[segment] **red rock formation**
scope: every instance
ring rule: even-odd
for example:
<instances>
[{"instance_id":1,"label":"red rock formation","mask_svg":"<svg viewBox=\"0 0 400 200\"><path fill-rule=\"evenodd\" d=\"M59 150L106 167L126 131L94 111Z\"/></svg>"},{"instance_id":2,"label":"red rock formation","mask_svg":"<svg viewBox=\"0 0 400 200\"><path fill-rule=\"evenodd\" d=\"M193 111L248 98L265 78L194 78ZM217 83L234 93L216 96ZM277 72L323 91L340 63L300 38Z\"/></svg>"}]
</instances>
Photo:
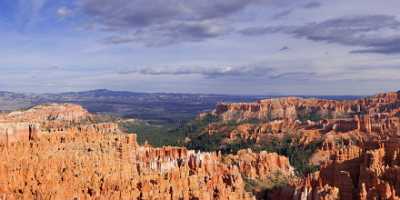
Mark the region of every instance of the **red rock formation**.
<instances>
[{"instance_id":1,"label":"red rock formation","mask_svg":"<svg viewBox=\"0 0 400 200\"><path fill-rule=\"evenodd\" d=\"M308 176L301 184L290 186L291 192L287 199L322 199L319 192L321 188L334 188L337 194L336 198L327 198L330 199L340 199L344 200L361 199L365 200L370 199L400 199L399 193L400 191L400 160L398 156L400 151L400 138L391 138L390 140L381 142L375 141L365 145L363 149L357 149L357 147L352 147L345 149L340 149L336 151L335 156L332 160L323 164L320 171ZM280 189L273 192L270 196L274 197L280 195L283 189Z\"/></svg>"},{"instance_id":2,"label":"red rock formation","mask_svg":"<svg viewBox=\"0 0 400 200\"><path fill-rule=\"evenodd\" d=\"M81 106L72 104L48 104L46 105L39 105L25 111L17 111L6 114L0 115L0 121L24 122L42 122L55 121L74 122L78 122L86 119L90 117L90 115L87 110L83 109Z\"/></svg>"},{"instance_id":3,"label":"red rock formation","mask_svg":"<svg viewBox=\"0 0 400 200\"><path fill-rule=\"evenodd\" d=\"M5 156L0 162L0 194L9 199L71 199L75 198L86 199L233 199L252 199L252 195L244 191L244 184L238 167L221 163L218 155L214 153L197 153L181 148L167 147L163 148L139 147L136 143L134 135L112 134L113 133L100 134L95 131L84 131L80 133L74 131L69 133L45 134L38 140L32 142L20 141L10 146L0 146L0 152Z\"/></svg>"},{"instance_id":4,"label":"red rock formation","mask_svg":"<svg viewBox=\"0 0 400 200\"><path fill-rule=\"evenodd\" d=\"M248 178L264 180L270 178L276 174L280 174L286 177L294 176L294 168L291 166L287 157L281 156L276 153L269 153L264 151L259 153L254 153L249 149L245 149L247 150L242 150L238 151L236 155L228 155L225 159L225 163L227 163L238 166L241 173L244 177Z\"/></svg>"},{"instance_id":5,"label":"red rock formation","mask_svg":"<svg viewBox=\"0 0 400 200\"><path fill-rule=\"evenodd\" d=\"M320 170L302 179L293 177L293 169L286 158L272 153L254 153L248 150L239 151L236 155L222 156L218 153L201 153L174 147L155 148L148 146L138 146L135 135L122 133L114 123L94 123L92 115L80 107L68 104L40 106L27 110L0 115L0 152L3 157L0 161L0 198L11 199L202 199L254 199L253 195L245 191L245 183L244 178L258 180L267 179L277 172L289 178L294 178L285 186L272 189L267 195L272 199L327 199L399 199L400 189L400 93L388 93L358 100L344 101L292 98L293 97L259 101L255 103L220 104L213 113L223 121L208 125L206 135L225 134L226 139L221 141L229 143L234 140L255 140L257 145L274 137L280 137L285 134L295 136L304 145L321 140L321 144L309 161L320 166ZM225 123L232 120L241 123L235 127L230 127Z\"/></svg>"},{"instance_id":6,"label":"red rock formation","mask_svg":"<svg viewBox=\"0 0 400 200\"><path fill-rule=\"evenodd\" d=\"M20 140L25 141L33 140L34 138L38 137L39 129L39 125L37 124L25 123L0 123L0 142L3 143L10 144L8 143L13 143Z\"/></svg>"},{"instance_id":7,"label":"red rock formation","mask_svg":"<svg viewBox=\"0 0 400 200\"><path fill-rule=\"evenodd\" d=\"M254 103L221 104L211 113L221 119L221 122L214 123L214 127L218 127L219 132L227 135L227 139L222 141L228 143L234 140L255 140L257 145L284 134L300 138L300 142L306 145L314 141L322 140L320 147L316 150L310 159L310 163L321 165L321 170L298 183L294 183L290 186L277 189L270 193L271 199L399 199L400 190L399 185L400 160L399 156L400 136L400 92L377 95L357 100L340 101L296 98L290 97L286 98L262 100ZM221 131L227 121L236 121L239 125L227 134ZM243 122L254 120L251 124Z\"/></svg>"},{"instance_id":8,"label":"red rock formation","mask_svg":"<svg viewBox=\"0 0 400 200\"><path fill-rule=\"evenodd\" d=\"M336 135L349 134L354 143L361 143L372 138L379 139L386 139L389 137L400 136L400 93L387 93L357 100L337 101L331 100L311 99L307 99L291 97L275 99L268 99L253 103L243 103L221 104L211 113L221 119L221 123L215 123L211 126L214 132L223 133L231 140L239 138L244 140L255 139L259 143L264 139L269 140L270 136L282 133L286 134L291 133L298 133L306 143L316 139L326 139L325 134ZM235 121L241 124L228 133L224 129L225 124L222 122ZM255 120L250 124L242 123L251 120ZM306 134L310 134L311 138L304 138Z\"/></svg>"},{"instance_id":9,"label":"red rock formation","mask_svg":"<svg viewBox=\"0 0 400 200\"><path fill-rule=\"evenodd\" d=\"M0 140L7 143L12 143L19 140L28 141L38 137L44 133L61 133L70 132L74 129L79 132L91 132L96 131L100 133L114 132L118 132L118 125L113 123L101 123L97 124L92 122L93 115L89 113L79 105L67 104L51 104L47 105L42 105L34 107L25 111L17 111L9 113L0 114Z\"/></svg>"},{"instance_id":10,"label":"red rock formation","mask_svg":"<svg viewBox=\"0 0 400 200\"><path fill-rule=\"evenodd\" d=\"M233 120L240 121L255 119L263 121L270 121L282 119L292 121L298 120L299 118L309 116L313 114L317 115L323 119L328 118L337 119L349 117L352 118L357 116L359 120L368 120L365 115L366 115L378 122L384 120L399 113L400 109L400 93L386 93L358 100L353 100L341 101L317 99L307 99L292 97L262 100L255 103L245 103L219 104L213 112L213 114L219 116L222 120L227 121ZM360 126L365 125L362 122Z\"/></svg>"},{"instance_id":11,"label":"red rock formation","mask_svg":"<svg viewBox=\"0 0 400 200\"><path fill-rule=\"evenodd\" d=\"M0 199L7 199L151 199L254 199L252 194L244 190L244 183L238 165L221 163L221 155L214 153L198 153L182 148L171 147L157 148L139 146L136 142L136 135L121 133L116 125L111 123L94 124L81 122L82 117L88 116L84 111L77 115L61 107L62 113L56 108L38 107L33 111L20 112L7 117L7 123L0 124L0 153L3 157L0 161ZM45 130L34 127L30 123L20 122L30 118L32 112L42 115L31 120L47 126ZM35 133L35 138L29 137ZM50 110L48 114L43 110Z\"/></svg>"},{"instance_id":12,"label":"red rock formation","mask_svg":"<svg viewBox=\"0 0 400 200\"><path fill-rule=\"evenodd\" d=\"M224 121L228 121L232 120L239 121L254 119L266 121L270 121L280 119L284 119L294 121L300 116L310 113L316 113L322 116L339 116L359 112L356 107L353 107L352 102L348 101L339 102L331 100L305 99L293 97L286 97L288 98L270 99L262 100L256 103L245 103L223 104L219 104L214 111L215 114L221 117Z\"/></svg>"}]
</instances>

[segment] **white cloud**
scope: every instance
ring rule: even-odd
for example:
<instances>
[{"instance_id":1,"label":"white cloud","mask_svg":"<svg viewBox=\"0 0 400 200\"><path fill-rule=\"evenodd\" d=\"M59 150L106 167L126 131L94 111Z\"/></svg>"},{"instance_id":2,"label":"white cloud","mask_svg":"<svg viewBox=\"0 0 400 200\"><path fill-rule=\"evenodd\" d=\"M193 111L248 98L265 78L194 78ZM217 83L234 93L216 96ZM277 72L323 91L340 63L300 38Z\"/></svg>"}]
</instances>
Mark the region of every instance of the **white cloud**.
<instances>
[{"instance_id":1,"label":"white cloud","mask_svg":"<svg viewBox=\"0 0 400 200\"><path fill-rule=\"evenodd\" d=\"M60 17L66 17L71 15L72 14L72 10L70 8L66 7L61 7L57 9L57 15Z\"/></svg>"}]
</instances>

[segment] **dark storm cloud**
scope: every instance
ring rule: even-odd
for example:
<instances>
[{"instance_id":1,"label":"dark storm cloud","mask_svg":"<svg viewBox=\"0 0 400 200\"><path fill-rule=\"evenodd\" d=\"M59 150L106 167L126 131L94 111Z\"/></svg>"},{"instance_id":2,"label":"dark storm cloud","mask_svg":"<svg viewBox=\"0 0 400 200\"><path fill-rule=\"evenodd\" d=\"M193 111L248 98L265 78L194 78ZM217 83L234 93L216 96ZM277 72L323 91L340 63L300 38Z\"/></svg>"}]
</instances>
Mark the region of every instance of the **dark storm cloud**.
<instances>
[{"instance_id":1,"label":"dark storm cloud","mask_svg":"<svg viewBox=\"0 0 400 200\"><path fill-rule=\"evenodd\" d=\"M369 15L365 16L357 16L332 19L317 23L311 23L301 26L289 26L267 27L253 27L242 30L238 33L249 36L277 33L286 33L298 38L305 38L309 40L323 42L341 44L360 48L362 49L352 51L352 53L372 53L391 54L400 53L400 21L397 20L395 16L381 15Z\"/></svg>"}]
</instances>

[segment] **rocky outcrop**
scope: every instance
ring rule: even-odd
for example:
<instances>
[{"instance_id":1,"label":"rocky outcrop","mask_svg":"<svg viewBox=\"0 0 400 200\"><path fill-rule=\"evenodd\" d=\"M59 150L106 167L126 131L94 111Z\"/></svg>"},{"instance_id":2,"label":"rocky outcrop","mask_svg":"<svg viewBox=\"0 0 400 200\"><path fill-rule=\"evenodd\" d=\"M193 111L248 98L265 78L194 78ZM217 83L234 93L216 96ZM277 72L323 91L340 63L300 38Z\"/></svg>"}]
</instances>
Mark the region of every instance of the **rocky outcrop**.
<instances>
[{"instance_id":1,"label":"rocky outcrop","mask_svg":"<svg viewBox=\"0 0 400 200\"><path fill-rule=\"evenodd\" d=\"M24 111L17 114L7 115L6 122L0 123L0 154L4 156L0 161L0 198L5 199L126 199L221 199L254 199L253 195L245 190L245 184L238 165L222 163L222 155L216 153L202 153L188 150L184 148L172 147L155 148L148 146L139 146L136 141L136 135L122 133L114 123L84 123L80 120L88 116L85 111L75 114L61 107L62 112L57 108L39 107L31 111ZM28 120L32 112L40 115ZM39 127L46 126L46 130ZM44 110L51 112L45 114Z\"/></svg>"},{"instance_id":2,"label":"rocky outcrop","mask_svg":"<svg viewBox=\"0 0 400 200\"><path fill-rule=\"evenodd\" d=\"M167 147L163 148L141 147L136 144L135 135L114 134L110 133L100 134L94 130L79 132L73 131L68 133L46 134L37 140L28 142L20 141L12 146L1 146L0 151L4 156L0 163L0 194L8 199L149 199L252 199L252 195L244 190L244 183L237 166L224 164L220 161L220 156L215 153L198 153L181 148Z\"/></svg>"},{"instance_id":3,"label":"rocky outcrop","mask_svg":"<svg viewBox=\"0 0 400 200\"><path fill-rule=\"evenodd\" d=\"M29 141L34 139L38 137L39 129L40 129L38 124L30 123L1 123L0 121L0 143L4 143L7 144L16 142L21 140L22 141Z\"/></svg>"},{"instance_id":4,"label":"rocky outcrop","mask_svg":"<svg viewBox=\"0 0 400 200\"><path fill-rule=\"evenodd\" d=\"M224 103L219 104L213 112L213 114L219 117L224 121L235 121L258 120L265 122L277 120L287 120L291 121L313 119L317 121L320 119L338 119L353 118L353 116L364 117L362 116L369 115L373 120L385 119L385 115L392 116L399 113L400 103L400 93L395 92L391 93L381 94L375 96L357 100L351 100L341 101L318 99L308 99L293 97L260 100L260 101L253 103L232 103L228 104Z\"/></svg>"},{"instance_id":5,"label":"rocky outcrop","mask_svg":"<svg viewBox=\"0 0 400 200\"><path fill-rule=\"evenodd\" d=\"M399 193L400 189L399 185L400 181L400 160L398 156L400 151L400 138L391 138L391 140L385 141L376 141L367 143L362 150L355 147L337 150L335 156L331 161L324 163L321 167L320 171L310 175L299 184L290 186L287 188L281 188L271 193L271 197L275 197L279 195L284 191L291 191L286 199L338 199L345 200L360 199L364 200L375 199L400 199ZM329 188L330 192L329 198L321 198L321 188ZM333 196L330 194L337 194Z\"/></svg>"},{"instance_id":6,"label":"rocky outcrop","mask_svg":"<svg viewBox=\"0 0 400 200\"><path fill-rule=\"evenodd\" d=\"M77 122L88 119L90 115L87 110L83 109L81 106L73 104L48 104L44 105L41 105L33 107L27 110L21 111L17 111L6 114L0 115L0 121L24 122L39 122L39 123L43 122L56 121L73 122Z\"/></svg>"},{"instance_id":7,"label":"rocky outcrop","mask_svg":"<svg viewBox=\"0 0 400 200\"><path fill-rule=\"evenodd\" d=\"M341 102L330 100L308 99L293 97L286 97L288 98L268 99L253 103L247 103L219 104L214 111L215 114L221 117L224 121L228 121L232 120L237 121L242 121L254 119L264 121L270 121L282 119L294 121L300 118L306 118L310 117L310 114L321 116L331 116L335 117L360 112L361 108L353 107L352 102Z\"/></svg>"},{"instance_id":8,"label":"rocky outcrop","mask_svg":"<svg viewBox=\"0 0 400 200\"><path fill-rule=\"evenodd\" d=\"M339 136L335 139L341 140L343 134L347 134L349 139L343 143L346 145L354 144L361 145L365 141L373 138L383 140L391 137L400 136L400 92L382 94L357 100L349 100L341 101L317 99L308 99L291 97L261 100L254 103L235 103L227 104L223 103L219 104L213 112L209 113L221 120L209 126L210 132L224 134L227 139L222 142L227 142L239 139L242 140L255 140L257 144L269 140L275 135L280 136L283 134L295 134L301 137L303 141L308 143L313 140L325 139L325 145L330 143L331 148L337 146L331 144L338 141L332 141L332 136ZM232 122L238 124L232 129L224 127L232 126Z\"/></svg>"},{"instance_id":9,"label":"rocky outcrop","mask_svg":"<svg viewBox=\"0 0 400 200\"><path fill-rule=\"evenodd\" d=\"M400 141L400 92L393 92L355 100L337 101L331 100L307 99L291 97L283 98L262 100L254 103L219 104L214 111L210 113L220 120L212 124L215 134L223 134L225 139L221 141L221 146L239 141L259 147L264 145L273 140L279 140L284 135L290 138L297 138L299 144L305 146L320 141L318 146L307 161L311 164L320 166L320 170L297 182L292 182L286 187L277 188L269 193L269 198L276 199L399 199L400 190L399 186L400 180L398 175L400 168L400 161L398 157ZM252 168L248 168L249 174ZM225 130L229 125L230 129Z\"/></svg>"},{"instance_id":10,"label":"rocky outcrop","mask_svg":"<svg viewBox=\"0 0 400 200\"><path fill-rule=\"evenodd\" d=\"M253 103L221 104L210 114L221 120L207 126L204 134L211 137L220 134L225 138L217 141L224 145L232 142L249 141L259 147L278 138L289 137L285 145L297 144L297 150L307 150L307 145L318 145L308 161L319 166L319 171L308 174L305 178L295 177L294 169L287 158L274 153L262 152L258 153L248 150L239 150L235 155L222 155L216 152L198 152L184 148L174 147L154 148L150 146L138 146L135 135L122 133L114 123L96 123L93 119L93 115L78 106L68 104L39 106L28 110L4 114L0 114L0 152L3 157L0 161L0 198L13 199L197 199L264 199L323 199L327 200L340 199L399 199L400 189L400 97L399 93L388 93L358 100L344 101L292 98L269 99ZM244 189L250 183L258 183L263 190L252 190L256 196ZM278 174L285 179L277 184L273 184Z\"/></svg>"},{"instance_id":11,"label":"rocky outcrop","mask_svg":"<svg viewBox=\"0 0 400 200\"><path fill-rule=\"evenodd\" d=\"M48 104L46 105L40 105L24 111L17 111L9 113L4 113L0 115L0 140L6 143L13 143L19 141L28 141L38 137L45 133L51 133L55 134L73 132L92 132L103 133L120 132L117 124L108 122L104 123L95 123L94 116L80 106L72 104Z\"/></svg>"},{"instance_id":12,"label":"rocky outcrop","mask_svg":"<svg viewBox=\"0 0 400 200\"><path fill-rule=\"evenodd\" d=\"M263 151L259 153L255 153L250 149L239 150L236 155L228 155L225 159L224 157L225 163L238 166L240 171L243 176L247 178L264 180L268 179L277 174L279 174L283 176L288 177L294 176L294 168L291 166L287 157L281 156L276 153L270 153Z\"/></svg>"}]
</instances>

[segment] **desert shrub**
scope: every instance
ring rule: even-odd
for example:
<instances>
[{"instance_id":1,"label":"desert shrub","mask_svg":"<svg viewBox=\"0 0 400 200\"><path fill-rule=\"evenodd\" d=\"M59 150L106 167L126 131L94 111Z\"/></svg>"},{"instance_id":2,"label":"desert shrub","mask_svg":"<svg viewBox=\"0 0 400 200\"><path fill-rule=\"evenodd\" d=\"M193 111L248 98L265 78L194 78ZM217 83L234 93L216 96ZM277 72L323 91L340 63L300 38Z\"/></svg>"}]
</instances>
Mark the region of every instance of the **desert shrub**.
<instances>
[{"instance_id":1,"label":"desert shrub","mask_svg":"<svg viewBox=\"0 0 400 200\"><path fill-rule=\"evenodd\" d=\"M203 151L216 151L221 149L220 146L222 139L224 139L224 135L222 134L217 133L212 135L204 134L192 139L191 142L186 145L187 148L190 149L198 150Z\"/></svg>"},{"instance_id":2,"label":"desert shrub","mask_svg":"<svg viewBox=\"0 0 400 200\"><path fill-rule=\"evenodd\" d=\"M182 132L175 131L176 127L172 124L153 124L140 121L142 122L130 122L120 123L120 127L126 132L132 133L136 133L137 137L138 144L143 144L146 142L151 145L156 147L169 146L167 145L176 146L182 146L185 136Z\"/></svg>"},{"instance_id":3,"label":"desert shrub","mask_svg":"<svg viewBox=\"0 0 400 200\"><path fill-rule=\"evenodd\" d=\"M322 143L318 140L306 145L300 143L300 139L298 134L288 134L282 138L275 138L265 143L258 144L253 140L239 138L224 145L222 141L226 138L226 134L231 131L239 125L243 123L248 123L248 121L239 122L235 121L222 122L216 117L210 114L200 119L193 120L174 131L180 133L176 135L182 135L186 137L190 137L191 141L186 146L187 148L196 150L207 151L220 151L225 154L234 154L240 150L249 148L256 152L262 151L275 152L288 158L291 164L296 170L297 175L302 176L316 171L320 168L317 166L310 165L308 161L312 155ZM220 125L228 128L222 133L216 132L209 135L207 127L210 124ZM315 121L320 119L322 117L317 113L305 116L304 120L311 120ZM260 121L253 121L253 123L260 123Z\"/></svg>"},{"instance_id":4,"label":"desert shrub","mask_svg":"<svg viewBox=\"0 0 400 200\"><path fill-rule=\"evenodd\" d=\"M279 188L288 185L289 180L289 177L284 175L279 170L274 173L270 175L272 176L268 177L264 177L264 179L253 179L245 177L244 178L245 186L245 190L248 192L252 192L256 197L256 199L267 199L268 195L269 194L267 193L276 188Z\"/></svg>"},{"instance_id":5,"label":"desert shrub","mask_svg":"<svg viewBox=\"0 0 400 200\"><path fill-rule=\"evenodd\" d=\"M303 122L310 120L311 121L319 121L324 118L319 113L315 112L310 112L308 113L300 114L298 115L298 119Z\"/></svg>"},{"instance_id":6,"label":"desert shrub","mask_svg":"<svg viewBox=\"0 0 400 200\"><path fill-rule=\"evenodd\" d=\"M172 145L173 146L185 146L184 141L187 136L196 136L201 135L203 130L210 124L218 121L218 117L212 114L208 114L201 118L197 118L188 122L173 123L161 122L136 121L132 122L126 122L120 123L120 126L124 131L132 133L136 133L139 144L143 144L147 141L150 145L157 147ZM220 141L215 138L201 137L199 141L195 141L194 147L201 147L200 143L207 142L211 144L204 144L205 148L198 148L202 150L205 149L215 149L214 146L218 146L215 143Z\"/></svg>"},{"instance_id":7,"label":"desert shrub","mask_svg":"<svg viewBox=\"0 0 400 200\"><path fill-rule=\"evenodd\" d=\"M255 140L246 140L239 138L234 141L221 147L221 149L220 149L223 154L233 154L238 152L239 150L244 149L254 149L255 145L256 145Z\"/></svg>"}]
</instances>

